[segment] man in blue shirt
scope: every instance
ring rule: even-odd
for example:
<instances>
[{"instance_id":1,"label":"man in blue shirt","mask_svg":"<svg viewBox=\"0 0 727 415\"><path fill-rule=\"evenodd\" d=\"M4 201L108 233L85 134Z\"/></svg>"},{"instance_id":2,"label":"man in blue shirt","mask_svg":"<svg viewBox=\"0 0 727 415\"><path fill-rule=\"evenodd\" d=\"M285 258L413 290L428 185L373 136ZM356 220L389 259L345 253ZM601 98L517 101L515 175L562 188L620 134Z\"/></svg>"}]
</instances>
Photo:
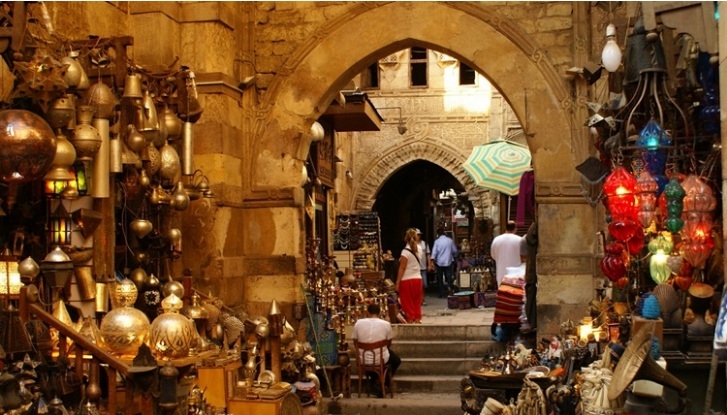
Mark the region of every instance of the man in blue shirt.
<instances>
[{"instance_id":1,"label":"man in blue shirt","mask_svg":"<svg viewBox=\"0 0 727 415\"><path fill-rule=\"evenodd\" d=\"M436 276L439 289L439 298L443 298L448 293L445 289L445 282L447 287L451 287L453 280L453 264L458 254L458 250L454 242L451 238L444 234L444 228L440 226L437 229L438 238L434 241L431 254L431 266L436 265Z\"/></svg>"}]
</instances>

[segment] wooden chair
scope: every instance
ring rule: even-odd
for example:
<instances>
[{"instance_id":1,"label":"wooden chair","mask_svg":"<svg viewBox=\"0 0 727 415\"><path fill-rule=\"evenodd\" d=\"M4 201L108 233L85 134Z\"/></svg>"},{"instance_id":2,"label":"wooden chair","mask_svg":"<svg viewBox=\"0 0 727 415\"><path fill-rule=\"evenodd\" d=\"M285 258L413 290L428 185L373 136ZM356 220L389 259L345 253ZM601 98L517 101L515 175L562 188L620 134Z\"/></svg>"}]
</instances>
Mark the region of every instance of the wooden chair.
<instances>
[{"instance_id":1,"label":"wooden chair","mask_svg":"<svg viewBox=\"0 0 727 415\"><path fill-rule=\"evenodd\" d=\"M386 382L388 379L389 387L389 393L393 399L392 377L390 365L384 362L383 358L376 358L377 356L382 357L384 352L390 343L390 340L384 340L372 343L362 343L354 340L354 344L356 352L356 359L358 374L358 396L361 397L362 382L367 373L377 373L383 398L386 394ZM366 364L367 357L370 357L372 364ZM370 395L368 386L367 388L367 395Z\"/></svg>"}]
</instances>

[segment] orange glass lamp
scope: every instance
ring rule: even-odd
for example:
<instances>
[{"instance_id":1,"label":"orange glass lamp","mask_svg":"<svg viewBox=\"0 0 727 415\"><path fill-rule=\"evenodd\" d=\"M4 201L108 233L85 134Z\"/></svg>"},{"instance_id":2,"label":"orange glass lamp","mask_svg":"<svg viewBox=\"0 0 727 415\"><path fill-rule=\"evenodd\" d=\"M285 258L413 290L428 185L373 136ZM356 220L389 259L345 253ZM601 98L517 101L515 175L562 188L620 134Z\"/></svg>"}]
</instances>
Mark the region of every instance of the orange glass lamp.
<instances>
[{"instance_id":1,"label":"orange glass lamp","mask_svg":"<svg viewBox=\"0 0 727 415\"><path fill-rule=\"evenodd\" d=\"M56 199L60 198L69 200L76 199L80 196L86 196L88 189L88 187L84 163L80 162L75 162L68 170L72 178L69 180L49 180L45 181L45 185L44 192L47 197Z\"/></svg>"},{"instance_id":2,"label":"orange glass lamp","mask_svg":"<svg viewBox=\"0 0 727 415\"><path fill-rule=\"evenodd\" d=\"M19 297L20 290L23 285L18 269L18 262L15 256L11 255L10 250L6 247L0 256L0 296L4 296L7 300L16 299ZM8 303L6 302L5 308L7 309Z\"/></svg>"}]
</instances>

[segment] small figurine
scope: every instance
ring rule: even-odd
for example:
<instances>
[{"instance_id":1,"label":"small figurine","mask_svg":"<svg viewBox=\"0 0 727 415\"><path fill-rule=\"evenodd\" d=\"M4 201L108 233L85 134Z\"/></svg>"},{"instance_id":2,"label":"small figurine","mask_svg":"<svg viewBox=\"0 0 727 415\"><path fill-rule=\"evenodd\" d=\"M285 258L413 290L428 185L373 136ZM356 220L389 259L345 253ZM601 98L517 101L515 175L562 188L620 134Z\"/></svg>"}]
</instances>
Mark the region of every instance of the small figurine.
<instances>
[{"instance_id":1,"label":"small figurine","mask_svg":"<svg viewBox=\"0 0 727 415\"><path fill-rule=\"evenodd\" d=\"M562 358L562 352L561 342L559 336L552 336L550 342L550 343L546 352L546 358L552 362L557 364Z\"/></svg>"}]
</instances>

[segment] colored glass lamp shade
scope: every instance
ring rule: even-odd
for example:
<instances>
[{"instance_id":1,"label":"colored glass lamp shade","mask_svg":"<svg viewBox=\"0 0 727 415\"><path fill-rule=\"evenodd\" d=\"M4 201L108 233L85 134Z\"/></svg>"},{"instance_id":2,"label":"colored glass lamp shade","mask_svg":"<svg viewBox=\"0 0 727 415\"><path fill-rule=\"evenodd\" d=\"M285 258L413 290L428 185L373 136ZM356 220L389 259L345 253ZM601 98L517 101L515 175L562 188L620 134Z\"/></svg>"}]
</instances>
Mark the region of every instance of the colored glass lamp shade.
<instances>
[{"instance_id":1,"label":"colored glass lamp shade","mask_svg":"<svg viewBox=\"0 0 727 415\"><path fill-rule=\"evenodd\" d=\"M603 188L609 210L613 219L629 219L637 217L638 207L637 199L635 195L637 188L637 182L635 177L622 166L617 166L606 179Z\"/></svg>"},{"instance_id":2,"label":"colored glass lamp shade","mask_svg":"<svg viewBox=\"0 0 727 415\"><path fill-rule=\"evenodd\" d=\"M665 186L663 194L666 201L666 208L664 226L670 233L677 233L682 229L684 222L681 217L683 209L683 200L686 195L686 193L676 177L672 177L667 185Z\"/></svg>"},{"instance_id":3,"label":"colored glass lamp shade","mask_svg":"<svg viewBox=\"0 0 727 415\"><path fill-rule=\"evenodd\" d=\"M683 206L684 212L691 212L708 213L711 220L713 213L716 208L716 199L712 190L711 187L701 180L697 175L691 174L685 178L681 185L685 192L686 193L683 200Z\"/></svg>"},{"instance_id":4,"label":"colored glass lamp shade","mask_svg":"<svg viewBox=\"0 0 727 415\"><path fill-rule=\"evenodd\" d=\"M600 264L601 269L605 276L611 281L615 282L626 275L626 267L624 259L624 247L619 243L611 243L606 246L605 249L606 254Z\"/></svg>"},{"instance_id":5,"label":"colored glass lamp shade","mask_svg":"<svg viewBox=\"0 0 727 415\"><path fill-rule=\"evenodd\" d=\"M45 181L44 192L47 197L52 198L60 198L70 200L87 195L88 187L84 163L79 162L75 162L68 170L72 178L68 180L49 180Z\"/></svg>"},{"instance_id":6,"label":"colored glass lamp shade","mask_svg":"<svg viewBox=\"0 0 727 415\"><path fill-rule=\"evenodd\" d=\"M658 183L651 174L646 169L637 176L637 195L639 206L638 218L642 227L649 228L654 221L656 216Z\"/></svg>"},{"instance_id":7,"label":"colored glass lamp shade","mask_svg":"<svg viewBox=\"0 0 727 415\"><path fill-rule=\"evenodd\" d=\"M666 282L671 274L671 269L669 266L668 261L669 255L673 248L673 244L666 238L662 235L658 235L649 242L648 248L651 253L649 268L651 278L658 284Z\"/></svg>"},{"instance_id":8,"label":"colored glass lamp shade","mask_svg":"<svg viewBox=\"0 0 727 415\"><path fill-rule=\"evenodd\" d=\"M72 218L65 208L62 202L60 202L49 218L48 231L48 240L51 245L57 245L61 246L70 245L71 241L72 222Z\"/></svg>"},{"instance_id":9,"label":"colored glass lamp shade","mask_svg":"<svg viewBox=\"0 0 727 415\"><path fill-rule=\"evenodd\" d=\"M667 152L666 148L672 144L672 140L669 136L656 121L652 118L641 131L636 142L636 146L642 148L641 157L647 170L654 175L663 175L666 167L667 156Z\"/></svg>"},{"instance_id":10,"label":"colored glass lamp shade","mask_svg":"<svg viewBox=\"0 0 727 415\"><path fill-rule=\"evenodd\" d=\"M19 294L20 289L23 285L18 269L18 262L15 256L11 255L10 250L6 247L0 256L0 296L3 296L8 299L17 298Z\"/></svg>"}]
</instances>

